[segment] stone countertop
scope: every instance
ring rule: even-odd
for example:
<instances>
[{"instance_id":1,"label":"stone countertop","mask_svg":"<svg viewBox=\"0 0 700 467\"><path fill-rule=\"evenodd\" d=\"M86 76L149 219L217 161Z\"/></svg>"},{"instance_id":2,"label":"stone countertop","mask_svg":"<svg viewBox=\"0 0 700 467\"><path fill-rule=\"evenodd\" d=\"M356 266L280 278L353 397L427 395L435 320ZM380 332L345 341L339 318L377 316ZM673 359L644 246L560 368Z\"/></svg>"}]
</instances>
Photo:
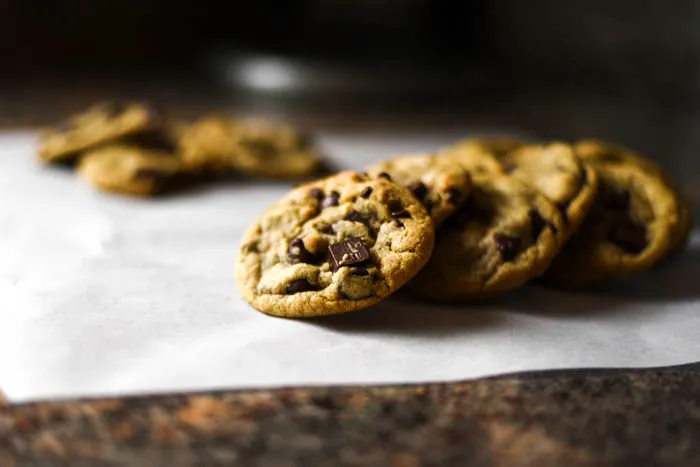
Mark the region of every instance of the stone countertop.
<instances>
[{"instance_id":1,"label":"stone countertop","mask_svg":"<svg viewBox=\"0 0 700 467\"><path fill-rule=\"evenodd\" d=\"M457 383L404 386L309 388L220 392L49 402L15 405L0 402L0 466L93 465L155 466L227 465L284 467L323 465L377 466L490 465L700 465L700 363L678 367L640 370L585 370L513 375ZM669 164L694 187L694 170L682 170L700 145L694 133L699 113L685 107L659 115L658 108L633 102L628 105L579 97L569 99L535 100L527 96L500 109L476 106L469 112L422 115L399 124L404 128L472 123L517 127L546 138L596 136L611 138L650 152L668 152ZM122 83L93 85L76 82L58 86L0 88L0 128L33 128L52 122L99 99L128 96L155 96L159 103L177 102L175 115L185 117L231 107L231 101L216 94L158 86L135 91ZM312 126L386 128L388 119L339 116L340 112L319 117L299 116L296 121Z\"/></svg>"},{"instance_id":2,"label":"stone countertop","mask_svg":"<svg viewBox=\"0 0 700 467\"><path fill-rule=\"evenodd\" d=\"M53 402L1 407L0 412L0 466L68 465L73 466L171 466L226 465L285 467L326 465L415 467L443 465L466 466L496 465L579 466L624 465L700 465L700 364L668 368L640 370L588 370L523 374L448 384L372 387L350 387L218 392Z\"/></svg>"}]
</instances>

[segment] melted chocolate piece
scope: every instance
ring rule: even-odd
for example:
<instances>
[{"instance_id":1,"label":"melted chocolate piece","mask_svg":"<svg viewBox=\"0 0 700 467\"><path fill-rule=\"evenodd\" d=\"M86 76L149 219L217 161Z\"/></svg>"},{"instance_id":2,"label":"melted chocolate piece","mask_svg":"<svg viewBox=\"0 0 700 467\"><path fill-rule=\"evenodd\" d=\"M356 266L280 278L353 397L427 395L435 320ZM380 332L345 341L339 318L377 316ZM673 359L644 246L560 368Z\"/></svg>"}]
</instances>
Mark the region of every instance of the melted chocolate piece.
<instances>
[{"instance_id":1,"label":"melted chocolate piece","mask_svg":"<svg viewBox=\"0 0 700 467\"><path fill-rule=\"evenodd\" d=\"M369 227L369 220L364 216L356 210L353 210L345 216L344 219L349 221L362 223L363 224Z\"/></svg>"},{"instance_id":2,"label":"melted chocolate piece","mask_svg":"<svg viewBox=\"0 0 700 467\"><path fill-rule=\"evenodd\" d=\"M326 208L339 205L338 204L340 195L337 191L332 191L329 195L325 197L321 203L321 208Z\"/></svg>"},{"instance_id":3,"label":"melted chocolate piece","mask_svg":"<svg viewBox=\"0 0 700 467\"><path fill-rule=\"evenodd\" d=\"M320 202L324 199L324 194L322 190L318 188L311 188L313 189L309 190L308 194L310 197L315 199Z\"/></svg>"},{"instance_id":4,"label":"melted chocolate piece","mask_svg":"<svg viewBox=\"0 0 700 467\"><path fill-rule=\"evenodd\" d=\"M331 262L331 268L335 271L342 267L361 264L369 259L370 255L362 240L356 237L351 237L342 242L328 246L329 258Z\"/></svg>"},{"instance_id":5,"label":"melted chocolate piece","mask_svg":"<svg viewBox=\"0 0 700 467\"><path fill-rule=\"evenodd\" d=\"M296 238L290 242L288 249L288 256L292 262L300 262L310 264L316 263L316 256L309 252L306 248L302 239L300 238Z\"/></svg>"},{"instance_id":6,"label":"melted chocolate piece","mask_svg":"<svg viewBox=\"0 0 700 467\"><path fill-rule=\"evenodd\" d=\"M541 215L540 212L533 208L528 213L532 229L532 235L533 243L536 242L540 234L544 228L547 224Z\"/></svg>"},{"instance_id":7,"label":"melted chocolate piece","mask_svg":"<svg viewBox=\"0 0 700 467\"><path fill-rule=\"evenodd\" d=\"M368 186L361 191L360 196L360 197L365 198L365 199L369 197L373 191L372 187Z\"/></svg>"},{"instance_id":8,"label":"melted chocolate piece","mask_svg":"<svg viewBox=\"0 0 700 467\"><path fill-rule=\"evenodd\" d=\"M305 279L296 279L289 283L286 289L286 294L293 294L308 291L318 290L319 289L310 283Z\"/></svg>"},{"instance_id":9,"label":"melted chocolate piece","mask_svg":"<svg viewBox=\"0 0 700 467\"><path fill-rule=\"evenodd\" d=\"M427 187L420 181L415 181L405 185L413 194L419 201L423 201L427 193Z\"/></svg>"},{"instance_id":10,"label":"melted chocolate piece","mask_svg":"<svg viewBox=\"0 0 700 467\"><path fill-rule=\"evenodd\" d=\"M395 219L394 221L393 219L393 224L397 227L402 228L404 227L404 223L401 221L397 219Z\"/></svg>"},{"instance_id":11,"label":"melted chocolate piece","mask_svg":"<svg viewBox=\"0 0 700 467\"><path fill-rule=\"evenodd\" d=\"M357 276L367 276L371 273L365 268L359 267L351 270L350 275Z\"/></svg>"},{"instance_id":12,"label":"melted chocolate piece","mask_svg":"<svg viewBox=\"0 0 700 467\"><path fill-rule=\"evenodd\" d=\"M506 234L496 232L493 237L496 247L501 254L502 259L507 262L512 261L519 254L521 247L521 242L519 238Z\"/></svg>"},{"instance_id":13,"label":"melted chocolate piece","mask_svg":"<svg viewBox=\"0 0 700 467\"><path fill-rule=\"evenodd\" d=\"M398 200L391 200L388 204L391 216L395 218L410 218L411 216L409 212L403 207L402 203Z\"/></svg>"},{"instance_id":14,"label":"melted chocolate piece","mask_svg":"<svg viewBox=\"0 0 700 467\"><path fill-rule=\"evenodd\" d=\"M241 247L241 252L244 253L257 253L258 251L258 247L257 242L249 242Z\"/></svg>"},{"instance_id":15,"label":"melted chocolate piece","mask_svg":"<svg viewBox=\"0 0 700 467\"><path fill-rule=\"evenodd\" d=\"M460 197L461 193L458 189L454 188L451 188L447 190L446 195L447 202L453 205L456 205Z\"/></svg>"},{"instance_id":16,"label":"melted chocolate piece","mask_svg":"<svg viewBox=\"0 0 700 467\"><path fill-rule=\"evenodd\" d=\"M380 178L384 178L390 181L392 181L392 180L391 176L388 173L384 172L380 172L377 177Z\"/></svg>"},{"instance_id":17,"label":"melted chocolate piece","mask_svg":"<svg viewBox=\"0 0 700 467\"><path fill-rule=\"evenodd\" d=\"M427 210L429 214L432 214L432 208L434 207L434 203L430 200L428 199L424 199L422 203L426 210Z\"/></svg>"},{"instance_id":18,"label":"melted chocolate piece","mask_svg":"<svg viewBox=\"0 0 700 467\"><path fill-rule=\"evenodd\" d=\"M647 231L645 226L636 223L630 219L623 219L614 224L608 232L607 239L614 244L631 254L640 254L648 245Z\"/></svg>"}]
</instances>

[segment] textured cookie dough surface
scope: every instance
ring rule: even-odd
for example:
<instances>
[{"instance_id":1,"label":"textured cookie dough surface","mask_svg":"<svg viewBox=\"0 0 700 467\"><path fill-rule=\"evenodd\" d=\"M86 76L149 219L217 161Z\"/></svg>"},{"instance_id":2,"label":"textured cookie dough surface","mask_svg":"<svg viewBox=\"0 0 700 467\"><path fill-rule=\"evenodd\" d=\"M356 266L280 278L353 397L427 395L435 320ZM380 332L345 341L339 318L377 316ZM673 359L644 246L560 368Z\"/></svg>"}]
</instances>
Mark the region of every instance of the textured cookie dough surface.
<instances>
[{"instance_id":1,"label":"textured cookie dough surface","mask_svg":"<svg viewBox=\"0 0 700 467\"><path fill-rule=\"evenodd\" d=\"M180 149L184 163L192 170L215 171L237 171L256 177L276 179L302 179L319 173L323 168L322 160L318 152L307 138L286 125L255 119L239 119L227 117L207 117L186 127L180 131Z\"/></svg>"},{"instance_id":2,"label":"textured cookie dough surface","mask_svg":"<svg viewBox=\"0 0 700 467\"><path fill-rule=\"evenodd\" d=\"M596 172L576 155L572 145L556 142L538 145L524 145L510 151L502 152L499 157L505 171L523 182L536 189L550 201L555 204L560 211L564 227L561 233L562 239L568 239L578 228L593 204L597 190L598 183Z\"/></svg>"},{"instance_id":3,"label":"textured cookie dough surface","mask_svg":"<svg viewBox=\"0 0 700 467\"><path fill-rule=\"evenodd\" d=\"M351 172L342 172L336 175L298 187L269 209L244 234L236 266L236 277L239 288L245 299L260 311L277 316L296 318L335 314L361 309L378 302L405 284L429 260L434 244L434 223L420 202L406 189L384 178L372 178Z\"/></svg>"},{"instance_id":4,"label":"textured cookie dough surface","mask_svg":"<svg viewBox=\"0 0 700 467\"><path fill-rule=\"evenodd\" d=\"M73 116L60 126L46 130L40 137L38 152L39 159L45 162L73 162L87 149L95 148L101 145L119 141L128 137L139 137L148 142L157 140L164 129L165 122L162 113L147 104L133 103L106 102L92 106L83 113Z\"/></svg>"},{"instance_id":5,"label":"textured cookie dough surface","mask_svg":"<svg viewBox=\"0 0 700 467\"><path fill-rule=\"evenodd\" d=\"M651 268L679 247L685 241L689 229L687 216L683 211L688 209L679 198L677 193L654 168L650 161L636 162L630 159L613 157L607 152L593 152L587 153L583 150L582 155L585 162L595 169L599 178L599 189L593 208L580 228L553 263L543 278L545 282L562 287L575 288L608 278L627 275Z\"/></svg>"},{"instance_id":6,"label":"textured cookie dough surface","mask_svg":"<svg viewBox=\"0 0 700 467\"><path fill-rule=\"evenodd\" d=\"M170 187L182 173L184 167L179 159L171 153L132 146L122 145L110 145L86 152L79 165L78 170L79 175L101 190L106 191L137 196L150 196L164 191Z\"/></svg>"},{"instance_id":7,"label":"textured cookie dough surface","mask_svg":"<svg viewBox=\"0 0 700 467\"><path fill-rule=\"evenodd\" d=\"M439 155L423 155L402 156L378 163L367 168L368 174L373 177L388 176L391 180L408 188L423 204L435 221L437 227L448 217L466 200L471 191L471 178L464 168L448 159Z\"/></svg>"},{"instance_id":8,"label":"textured cookie dough surface","mask_svg":"<svg viewBox=\"0 0 700 467\"><path fill-rule=\"evenodd\" d=\"M493 173L489 176L475 177L471 196L454 215L447 220L437 233L436 246L430 262L409 284L408 288L417 295L432 301L447 302L467 301L480 299L521 286L530 279L542 274L560 248L561 216L556 207L538 192L510 175Z\"/></svg>"}]
</instances>

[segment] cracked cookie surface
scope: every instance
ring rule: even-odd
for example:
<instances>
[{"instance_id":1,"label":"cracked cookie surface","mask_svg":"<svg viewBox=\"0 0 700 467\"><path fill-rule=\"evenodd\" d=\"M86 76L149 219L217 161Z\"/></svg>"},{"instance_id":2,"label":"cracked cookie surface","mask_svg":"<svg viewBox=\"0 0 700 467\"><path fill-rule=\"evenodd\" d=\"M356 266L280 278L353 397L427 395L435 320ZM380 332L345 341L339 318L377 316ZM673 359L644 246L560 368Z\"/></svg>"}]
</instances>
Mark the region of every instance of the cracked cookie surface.
<instances>
[{"instance_id":1,"label":"cracked cookie surface","mask_svg":"<svg viewBox=\"0 0 700 467\"><path fill-rule=\"evenodd\" d=\"M84 151L102 145L120 141L125 138L139 138L150 143L167 138L162 134L165 130L165 119L161 112L147 104L136 103L105 102L94 105L85 111L70 118L62 124L44 131L40 138L38 150L39 159L45 162L60 162L71 163L80 157Z\"/></svg>"},{"instance_id":2,"label":"cracked cookie surface","mask_svg":"<svg viewBox=\"0 0 700 467\"><path fill-rule=\"evenodd\" d=\"M137 196L150 196L166 190L182 173L184 168L180 160L171 153L125 145L110 145L86 152L78 167L78 172L80 176L101 190Z\"/></svg>"},{"instance_id":3,"label":"cracked cookie surface","mask_svg":"<svg viewBox=\"0 0 700 467\"><path fill-rule=\"evenodd\" d=\"M436 234L436 246L430 261L408 285L410 291L421 297L432 301L447 302L478 300L518 287L544 272L560 248L561 216L555 206L535 190L504 172L474 177L472 195L443 225Z\"/></svg>"},{"instance_id":4,"label":"cracked cookie surface","mask_svg":"<svg viewBox=\"0 0 700 467\"><path fill-rule=\"evenodd\" d=\"M389 176L391 180L408 188L423 204L435 222L437 227L448 217L466 200L471 191L471 177L465 169L446 158L439 155L416 154L396 157L373 165L367 168L368 174L373 177L384 176Z\"/></svg>"},{"instance_id":5,"label":"cracked cookie surface","mask_svg":"<svg viewBox=\"0 0 700 467\"><path fill-rule=\"evenodd\" d=\"M239 119L228 117L209 117L185 126L180 130L179 145L183 160L191 170L220 172L237 171L256 177L276 179L301 179L315 175L323 170L323 162L319 153L308 138L286 125L255 119Z\"/></svg>"},{"instance_id":6,"label":"cracked cookie surface","mask_svg":"<svg viewBox=\"0 0 700 467\"><path fill-rule=\"evenodd\" d=\"M297 187L265 212L244 234L236 265L236 280L243 297L257 309L268 314L293 318L327 315L362 309L378 302L405 284L429 260L434 244L434 230L433 223L424 207L408 190L384 178L371 178L352 172L342 172L336 175Z\"/></svg>"},{"instance_id":7,"label":"cracked cookie surface","mask_svg":"<svg viewBox=\"0 0 700 467\"><path fill-rule=\"evenodd\" d=\"M599 189L592 209L580 228L553 263L543 278L546 283L562 287L576 288L602 279L626 275L651 268L680 246L686 241L690 227L688 208L656 165L630 152L621 152L614 147L588 142L577 143L582 159L598 173Z\"/></svg>"}]
</instances>

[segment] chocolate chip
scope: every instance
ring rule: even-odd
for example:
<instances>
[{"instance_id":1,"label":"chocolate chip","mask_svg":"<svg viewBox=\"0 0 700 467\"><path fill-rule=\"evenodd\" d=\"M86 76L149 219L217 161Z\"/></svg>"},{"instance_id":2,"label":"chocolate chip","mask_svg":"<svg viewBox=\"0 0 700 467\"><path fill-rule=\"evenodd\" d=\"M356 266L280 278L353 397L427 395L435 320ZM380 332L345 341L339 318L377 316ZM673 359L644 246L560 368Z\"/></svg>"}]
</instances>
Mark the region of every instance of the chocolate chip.
<instances>
[{"instance_id":1,"label":"chocolate chip","mask_svg":"<svg viewBox=\"0 0 700 467\"><path fill-rule=\"evenodd\" d=\"M609 231L607 237L609 241L618 246L627 252L633 254L639 254L647 247L648 243L646 228L642 225L636 223L630 219L624 219L614 224Z\"/></svg>"},{"instance_id":2,"label":"chocolate chip","mask_svg":"<svg viewBox=\"0 0 700 467\"><path fill-rule=\"evenodd\" d=\"M286 294L293 294L308 291L317 290L319 289L307 281L309 280L303 279L296 279L289 283L286 289Z\"/></svg>"},{"instance_id":3,"label":"chocolate chip","mask_svg":"<svg viewBox=\"0 0 700 467\"><path fill-rule=\"evenodd\" d=\"M429 199L425 198L427 199L424 199L422 204L428 212L430 214L432 214L432 208L434 207L434 203Z\"/></svg>"},{"instance_id":4,"label":"chocolate chip","mask_svg":"<svg viewBox=\"0 0 700 467\"><path fill-rule=\"evenodd\" d=\"M619 211L626 211L629 209L630 201L630 192L626 190L613 190L607 193L606 192L605 202L605 206L607 209Z\"/></svg>"},{"instance_id":5,"label":"chocolate chip","mask_svg":"<svg viewBox=\"0 0 700 467\"><path fill-rule=\"evenodd\" d=\"M538 238L543 229L547 225L542 217L539 211L533 208L528 213L532 230L532 234L533 242L535 242Z\"/></svg>"},{"instance_id":6,"label":"chocolate chip","mask_svg":"<svg viewBox=\"0 0 700 467\"><path fill-rule=\"evenodd\" d=\"M362 240L356 237L351 237L342 242L331 245L328 248L332 269L335 271L342 267L360 264L369 259L370 255Z\"/></svg>"},{"instance_id":7,"label":"chocolate chip","mask_svg":"<svg viewBox=\"0 0 700 467\"><path fill-rule=\"evenodd\" d=\"M312 188L308 193L309 196L319 201L319 202L324 198L324 194L322 190L318 188Z\"/></svg>"},{"instance_id":8,"label":"chocolate chip","mask_svg":"<svg viewBox=\"0 0 700 467\"><path fill-rule=\"evenodd\" d=\"M384 178L390 181L392 181L392 180L391 176L387 173L386 172L382 172L377 175L378 178Z\"/></svg>"},{"instance_id":9,"label":"chocolate chip","mask_svg":"<svg viewBox=\"0 0 700 467\"><path fill-rule=\"evenodd\" d=\"M340 195L337 191L332 191L329 195L325 197L321 203L321 208L326 208L339 205L338 204L338 203Z\"/></svg>"},{"instance_id":10,"label":"chocolate chip","mask_svg":"<svg viewBox=\"0 0 700 467\"><path fill-rule=\"evenodd\" d=\"M562 217L562 220L564 224L568 224L569 220L568 219L568 211L569 203L567 202L560 202L562 203L557 203L556 206L560 213Z\"/></svg>"},{"instance_id":11,"label":"chocolate chip","mask_svg":"<svg viewBox=\"0 0 700 467\"><path fill-rule=\"evenodd\" d=\"M392 200L388 202L388 206L391 216L397 218L410 218L411 216L409 212L403 207L402 203L398 200Z\"/></svg>"},{"instance_id":12,"label":"chocolate chip","mask_svg":"<svg viewBox=\"0 0 700 467\"><path fill-rule=\"evenodd\" d=\"M288 249L288 257L294 262L299 262L303 263L312 264L316 261L316 257L310 252L306 248L302 239L300 238L296 238L290 242Z\"/></svg>"},{"instance_id":13,"label":"chocolate chip","mask_svg":"<svg viewBox=\"0 0 700 467\"><path fill-rule=\"evenodd\" d=\"M502 233L495 233L493 237L496 247L501 254L503 260L509 262L513 260L519 254L521 247L521 242L519 238Z\"/></svg>"},{"instance_id":14,"label":"chocolate chip","mask_svg":"<svg viewBox=\"0 0 700 467\"><path fill-rule=\"evenodd\" d=\"M393 225L395 225L397 227L402 228L404 227L404 223L401 221L397 219L393 220Z\"/></svg>"},{"instance_id":15,"label":"chocolate chip","mask_svg":"<svg viewBox=\"0 0 700 467\"><path fill-rule=\"evenodd\" d=\"M350 275L357 276L367 276L371 273L365 268L358 267L360 268L353 268L350 273Z\"/></svg>"},{"instance_id":16,"label":"chocolate chip","mask_svg":"<svg viewBox=\"0 0 700 467\"><path fill-rule=\"evenodd\" d=\"M449 188L446 193L446 198L448 203L454 205L456 205L459 200L461 194L460 190L459 190L455 188Z\"/></svg>"},{"instance_id":17,"label":"chocolate chip","mask_svg":"<svg viewBox=\"0 0 700 467\"><path fill-rule=\"evenodd\" d=\"M368 178L369 176L370 175L366 172L361 172L359 175L364 178Z\"/></svg>"},{"instance_id":18,"label":"chocolate chip","mask_svg":"<svg viewBox=\"0 0 700 467\"><path fill-rule=\"evenodd\" d=\"M334 225L324 225L319 228L319 232L329 235L335 234L335 232L333 226Z\"/></svg>"},{"instance_id":19,"label":"chocolate chip","mask_svg":"<svg viewBox=\"0 0 700 467\"><path fill-rule=\"evenodd\" d=\"M413 194L418 200L423 201L427 193L427 189L425 185L420 181L414 181L406 185L406 186Z\"/></svg>"},{"instance_id":20,"label":"chocolate chip","mask_svg":"<svg viewBox=\"0 0 700 467\"><path fill-rule=\"evenodd\" d=\"M356 210L352 210L351 212L346 215L343 219L346 220L353 222L358 222L364 224L364 225L369 226L369 220L364 216Z\"/></svg>"},{"instance_id":21,"label":"chocolate chip","mask_svg":"<svg viewBox=\"0 0 700 467\"><path fill-rule=\"evenodd\" d=\"M257 253L258 251L258 247L257 242L249 242L241 247L241 252L244 253Z\"/></svg>"},{"instance_id":22,"label":"chocolate chip","mask_svg":"<svg viewBox=\"0 0 700 467\"><path fill-rule=\"evenodd\" d=\"M365 199L369 197L373 191L372 187L368 186L361 191L360 196L360 197L365 198Z\"/></svg>"}]
</instances>

